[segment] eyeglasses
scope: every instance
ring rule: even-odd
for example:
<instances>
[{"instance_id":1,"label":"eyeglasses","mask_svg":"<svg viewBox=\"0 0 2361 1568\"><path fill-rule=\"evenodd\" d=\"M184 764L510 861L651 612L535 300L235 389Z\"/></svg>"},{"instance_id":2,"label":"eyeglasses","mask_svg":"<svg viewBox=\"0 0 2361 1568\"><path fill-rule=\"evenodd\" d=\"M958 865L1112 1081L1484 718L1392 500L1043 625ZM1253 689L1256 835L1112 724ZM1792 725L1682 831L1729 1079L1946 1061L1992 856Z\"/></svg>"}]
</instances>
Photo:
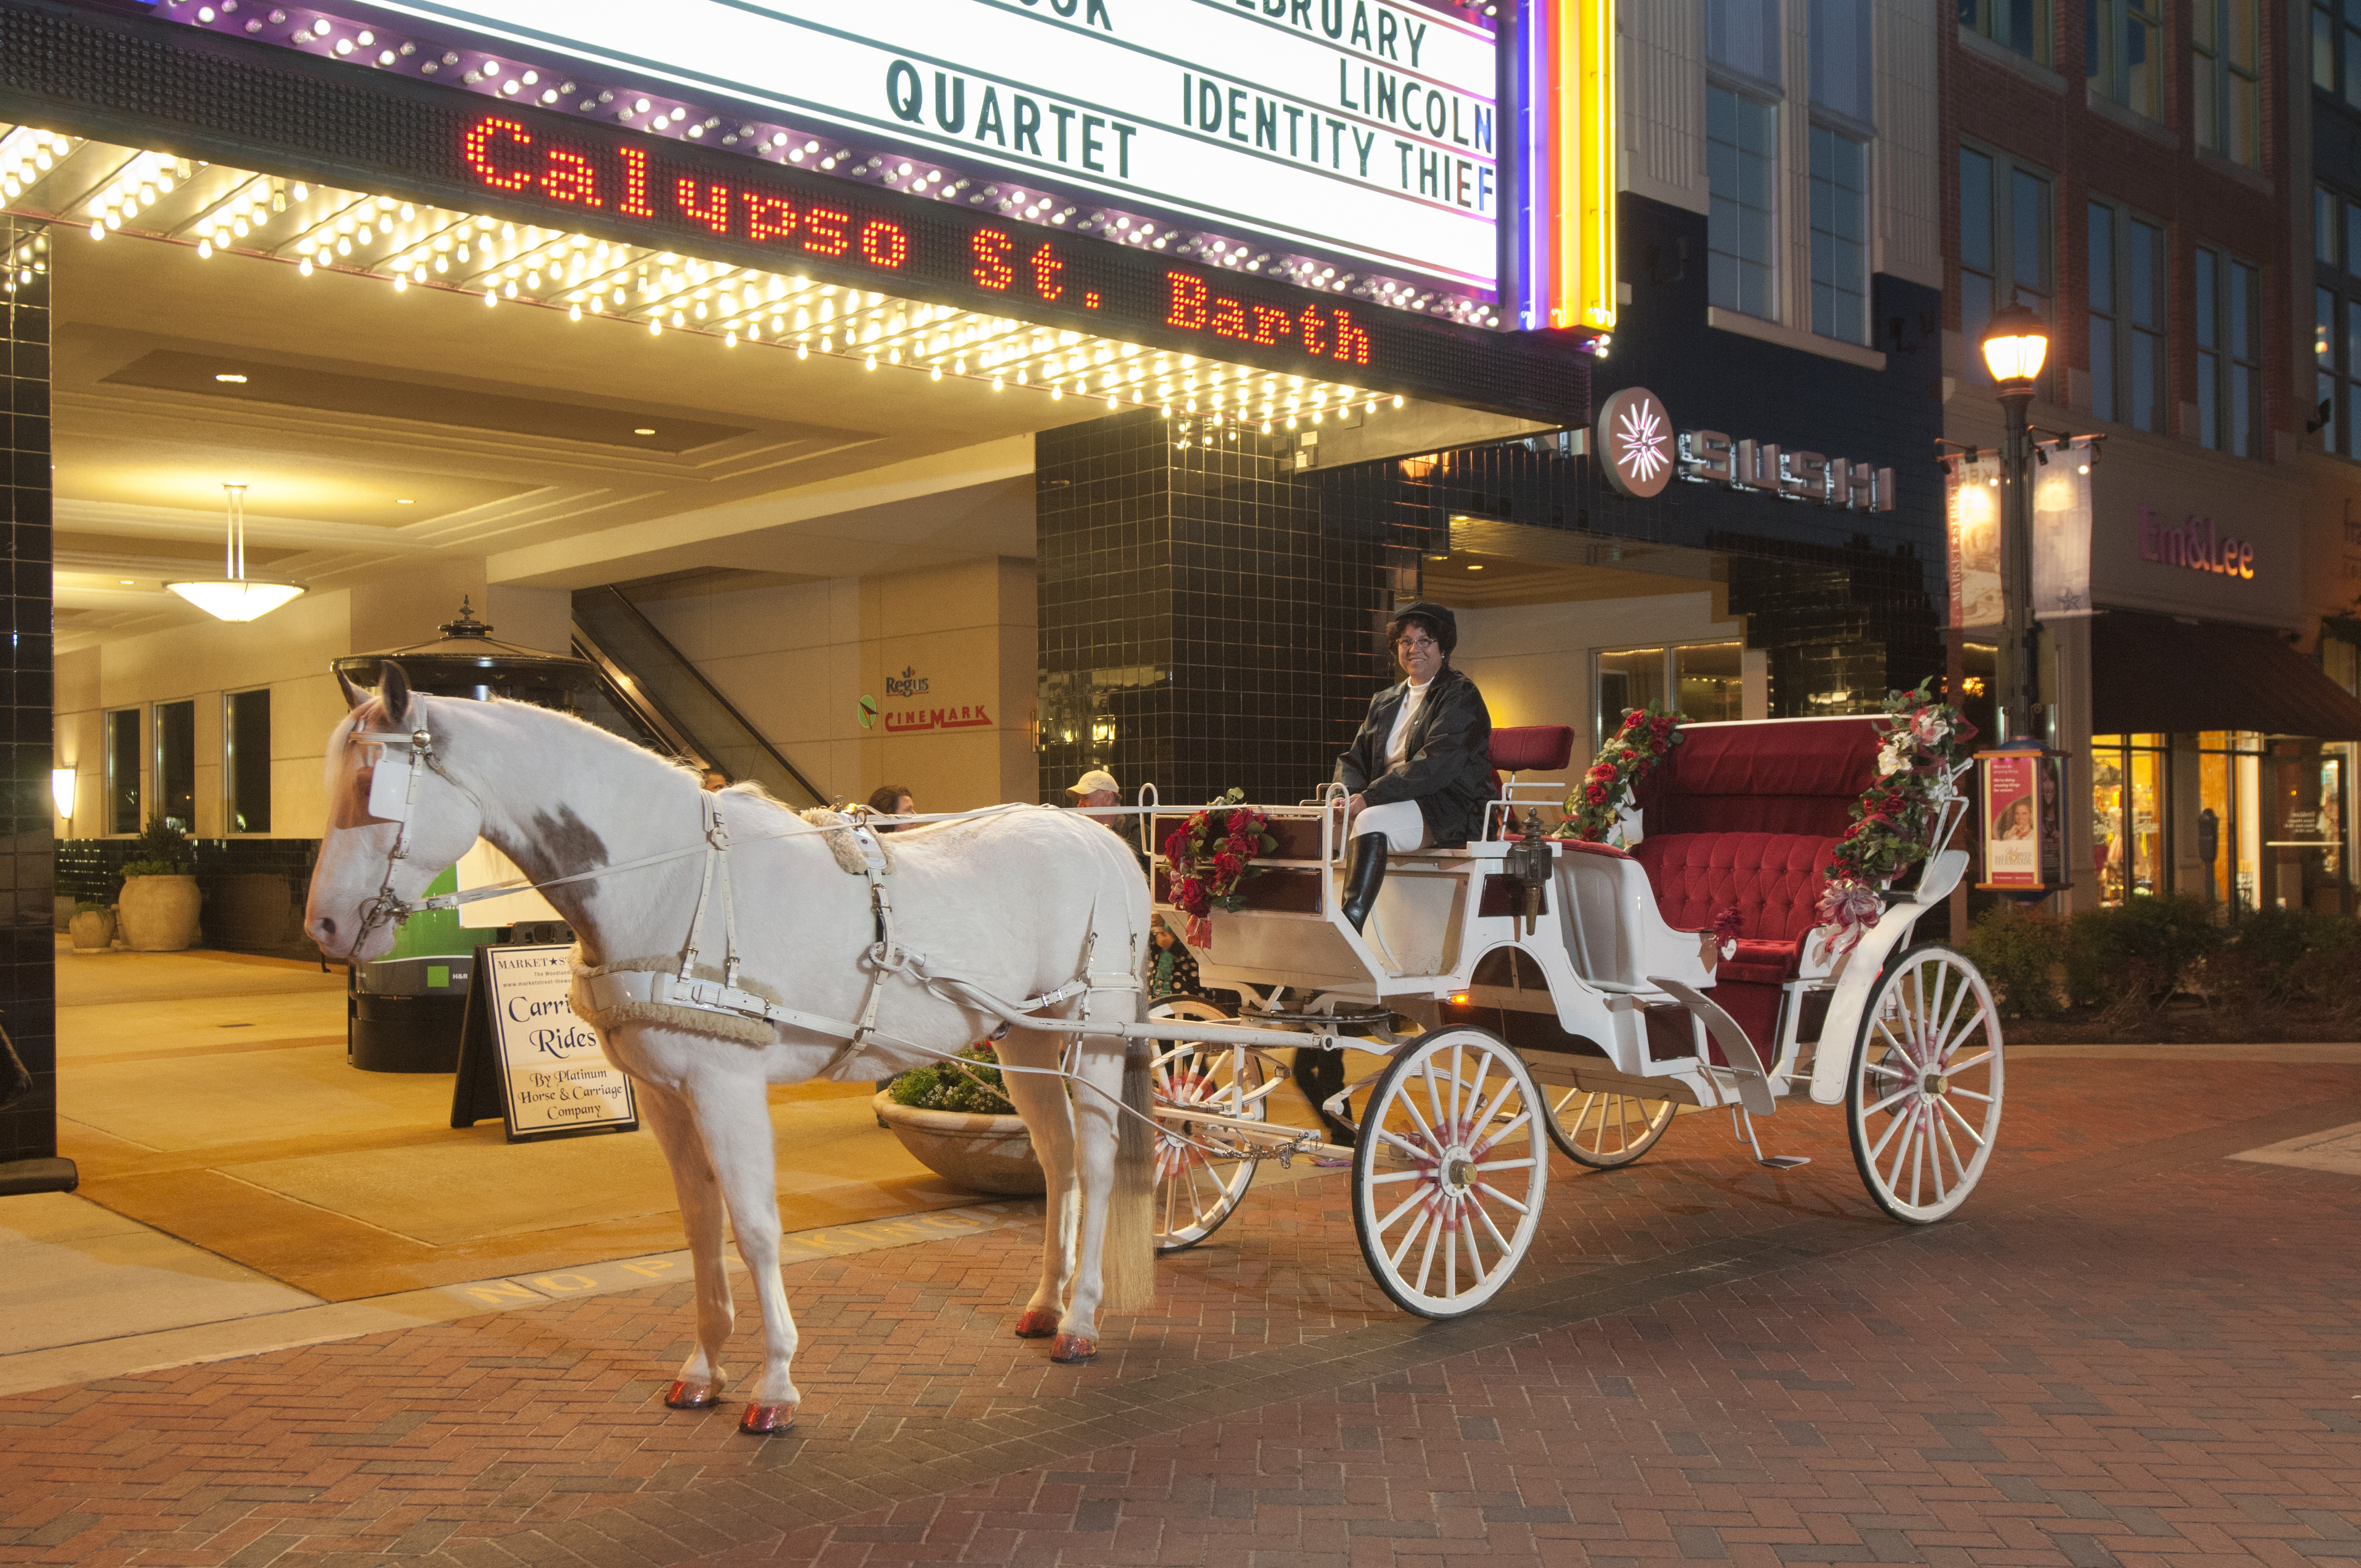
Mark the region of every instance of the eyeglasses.
<instances>
[{"instance_id":1,"label":"eyeglasses","mask_svg":"<svg viewBox=\"0 0 2361 1568\"><path fill-rule=\"evenodd\" d=\"M1405 652L1416 652L1435 648L1439 645L1432 639L1421 637L1417 638L1406 638L1399 640L1397 646Z\"/></svg>"}]
</instances>

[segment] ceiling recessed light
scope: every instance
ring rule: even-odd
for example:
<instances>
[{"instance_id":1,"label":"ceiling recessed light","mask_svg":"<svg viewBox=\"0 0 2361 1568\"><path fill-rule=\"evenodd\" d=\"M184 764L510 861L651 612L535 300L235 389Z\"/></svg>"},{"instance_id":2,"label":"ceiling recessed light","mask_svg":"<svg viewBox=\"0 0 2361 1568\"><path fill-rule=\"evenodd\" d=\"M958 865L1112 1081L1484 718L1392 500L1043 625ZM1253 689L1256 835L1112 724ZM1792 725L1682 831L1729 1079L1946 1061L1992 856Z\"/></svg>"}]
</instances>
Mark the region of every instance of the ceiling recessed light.
<instances>
[{"instance_id":1,"label":"ceiling recessed light","mask_svg":"<svg viewBox=\"0 0 2361 1568\"><path fill-rule=\"evenodd\" d=\"M642 427L634 430L633 434L641 436L651 436L657 433L652 427Z\"/></svg>"},{"instance_id":2,"label":"ceiling recessed light","mask_svg":"<svg viewBox=\"0 0 2361 1568\"><path fill-rule=\"evenodd\" d=\"M135 580L131 579L119 579L120 586L135 586Z\"/></svg>"},{"instance_id":3,"label":"ceiling recessed light","mask_svg":"<svg viewBox=\"0 0 2361 1568\"><path fill-rule=\"evenodd\" d=\"M1472 572L1477 572L1485 569L1481 564L1470 564L1466 569Z\"/></svg>"},{"instance_id":4,"label":"ceiling recessed light","mask_svg":"<svg viewBox=\"0 0 2361 1568\"><path fill-rule=\"evenodd\" d=\"M238 384L246 384L248 379L247 375L237 373L217 373L214 378L218 382Z\"/></svg>"},{"instance_id":5,"label":"ceiling recessed light","mask_svg":"<svg viewBox=\"0 0 2361 1568\"><path fill-rule=\"evenodd\" d=\"M414 499L410 498L398 498L395 504L406 506L415 504Z\"/></svg>"}]
</instances>

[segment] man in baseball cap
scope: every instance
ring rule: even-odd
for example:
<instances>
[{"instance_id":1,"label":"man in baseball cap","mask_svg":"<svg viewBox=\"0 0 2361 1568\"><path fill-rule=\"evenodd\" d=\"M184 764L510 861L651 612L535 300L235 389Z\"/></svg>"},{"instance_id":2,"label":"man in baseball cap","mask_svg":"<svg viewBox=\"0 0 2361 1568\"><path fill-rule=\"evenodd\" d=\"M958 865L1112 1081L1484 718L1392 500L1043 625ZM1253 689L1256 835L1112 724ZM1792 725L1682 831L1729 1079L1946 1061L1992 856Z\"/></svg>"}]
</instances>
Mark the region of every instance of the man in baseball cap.
<instances>
[{"instance_id":1,"label":"man in baseball cap","mask_svg":"<svg viewBox=\"0 0 2361 1568\"><path fill-rule=\"evenodd\" d=\"M1082 773L1075 784L1068 787L1067 793L1079 797L1076 804L1083 807L1115 806L1120 798L1120 785L1111 773L1102 769L1093 769Z\"/></svg>"}]
</instances>

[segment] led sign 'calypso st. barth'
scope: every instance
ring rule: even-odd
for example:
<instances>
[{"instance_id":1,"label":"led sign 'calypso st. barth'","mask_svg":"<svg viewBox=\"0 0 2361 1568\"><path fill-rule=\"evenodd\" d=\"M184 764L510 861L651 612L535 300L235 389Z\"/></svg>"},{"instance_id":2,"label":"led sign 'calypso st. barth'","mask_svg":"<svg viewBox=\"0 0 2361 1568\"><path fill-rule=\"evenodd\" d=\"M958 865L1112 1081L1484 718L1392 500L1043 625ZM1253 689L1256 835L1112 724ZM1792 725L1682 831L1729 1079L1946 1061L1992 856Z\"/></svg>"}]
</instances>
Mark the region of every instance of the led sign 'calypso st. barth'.
<instances>
[{"instance_id":1,"label":"led sign 'calypso st. barth'","mask_svg":"<svg viewBox=\"0 0 2361 1568\"><path fill-rule=\"evenodd\" d=\"M1246 347L1277 348L1359 369L1374 366L1371 312L1316 301L1281 304L1246 280L1168 265L1155 294L1137 300L1111 300L1113 280L1093 280L1104 254L1086 241L1029 234L948 213L921 235L910 221L852 202L816 201L758 164L726 181L663 159L663 145L537 132L515 117L494 114L477 118L462 137L461 153L467 169L487 190L681 236L708 235L779 251L783 261L805 258L889 275L964 286L1010 309L1022 301L1086 312L1159 309L1164 326Z\"/></svg>"}]
</instances>

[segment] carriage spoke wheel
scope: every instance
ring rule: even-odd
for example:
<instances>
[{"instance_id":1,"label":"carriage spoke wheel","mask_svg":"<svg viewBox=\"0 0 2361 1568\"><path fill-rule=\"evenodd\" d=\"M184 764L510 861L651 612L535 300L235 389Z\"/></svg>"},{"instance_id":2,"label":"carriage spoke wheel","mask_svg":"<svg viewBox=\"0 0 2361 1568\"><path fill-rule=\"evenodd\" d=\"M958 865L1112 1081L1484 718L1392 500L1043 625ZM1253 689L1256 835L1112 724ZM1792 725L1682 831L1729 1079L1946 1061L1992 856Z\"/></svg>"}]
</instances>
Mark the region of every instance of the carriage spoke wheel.
<instances>
[{"instance_id":1,"label":"carriage spoke wheel","mask_svg":"<svg viewBox=\"0 0 2361 1568\"><path fill-rule=\"evenodd\" d=\"M1644 1099L1615 1092L1543 1086L1542 1092L1549 1098L1548 1131L1557 1146L1577 1163L1594 1168L1612 1168L1636 1160L1659 1140L1671 1124L1676 1108L1672 1101Z\"/></svg>"},{"instance_id":2,"label":"carriage spoke wheel","mask_svg":"<svg viewBox=\"0 0 2361 1568\"><path fill-rule=\"evenodd\" d=\"M1946 947L1931 944L1911 948L1889 961L1866 1007L1848 1080L1847 1117L1856 1164L1872 1198L1889 1214L1906 1223L1931 1223L1955 1211L1980 1179L1996 1139L2003 1101L2002 1033L1986 982L1970 960Z\"/></svg>"},{"instance_id":3,"label":"carriage spoke wheel","mask_svg":"<svg viewBox=\"0 0 2361 1568\"><path fill-rule=\"evenodd\" d=\"M1210 1154L1201 1145L1226 1146L1234 1141L1224 1130L1169 1122L1160 1125L1155 1146L1154 1240L1159 1254L1181 1251L1206 1239L1235 1212L1253 1179L1255 1161ZM1152 1091L1159 1106L1198 1107L1213 1113L1250 1120L1262 1120L1264 1072L1260 1059L1244 1047L1183 1042L1157 1055L1151 1069ZM1150 1007L1150 1017L1220 1021L1230 1015L1213 1003L1189 998L1174 998Z\"/></svg>"},{"instance_id":4,"label":"carriage spoke wheel","mask_svg":"<svg viewBox=\"0 0 2361 1568\"><path fill-rule=\"evenodd\" d=\"M1377 1282L1400 1308L1422 1316L1450 1319L1475 1310L1500 1290L1527 1253L1537 1229L1547 1179L1546 1102L1521 1058L1500 1038L1474 1027L1445 1027L1400 1046L1379 1079L1361 1116L1353 1168L1355 1227L1365 1260Z\"/></svg>"}]
</instances>

